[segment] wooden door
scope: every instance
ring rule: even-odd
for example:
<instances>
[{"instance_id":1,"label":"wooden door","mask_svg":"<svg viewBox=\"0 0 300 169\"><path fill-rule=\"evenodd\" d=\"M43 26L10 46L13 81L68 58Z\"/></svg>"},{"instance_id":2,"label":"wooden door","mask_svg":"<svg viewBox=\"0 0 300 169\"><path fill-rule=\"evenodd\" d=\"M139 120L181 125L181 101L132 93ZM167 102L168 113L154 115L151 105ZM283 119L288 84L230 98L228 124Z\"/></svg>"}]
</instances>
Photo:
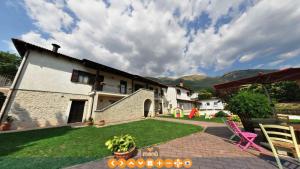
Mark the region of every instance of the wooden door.
<instances>
[{"instance_id":1,"label":"wooden door","mask_svg":"<svg viewBox=\"0 0 300 169\"><path fill-rule=\"evenodd\" d=\"M70 112L68 120L68 123L82 122L83 115L84 109L85 101L72 101Z\"/></svg>"}]
</instances>

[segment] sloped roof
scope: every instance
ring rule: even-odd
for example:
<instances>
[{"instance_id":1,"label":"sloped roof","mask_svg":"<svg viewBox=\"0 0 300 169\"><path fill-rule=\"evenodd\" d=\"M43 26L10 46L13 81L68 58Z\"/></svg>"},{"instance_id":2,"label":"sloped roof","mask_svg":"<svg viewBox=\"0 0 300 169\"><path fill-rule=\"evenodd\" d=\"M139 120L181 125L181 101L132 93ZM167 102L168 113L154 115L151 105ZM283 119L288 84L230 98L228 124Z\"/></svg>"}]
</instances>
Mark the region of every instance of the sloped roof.
<instances>
[{"instance_id":1,"label":"sloped roof","mask_svg":"<svg viewBox=\"0 0 300 169\"><path fill-rule=\"evenodd\" d=\"M167 86L158 82L152 80L138 75L133 74L107 66L87 59L79 59L63 54L56 52L53 51L39 46L26 42L22 40L16 39L13 38L12 41L17 50L21 57L23 57L25 54L27 50L32 49L41 51L58 56L72 60L80 63L87 67L98 70L115 74L127 77L131 79L137 80L148 83L160 86L166 88Z\"/></svg>"}]
</instances>

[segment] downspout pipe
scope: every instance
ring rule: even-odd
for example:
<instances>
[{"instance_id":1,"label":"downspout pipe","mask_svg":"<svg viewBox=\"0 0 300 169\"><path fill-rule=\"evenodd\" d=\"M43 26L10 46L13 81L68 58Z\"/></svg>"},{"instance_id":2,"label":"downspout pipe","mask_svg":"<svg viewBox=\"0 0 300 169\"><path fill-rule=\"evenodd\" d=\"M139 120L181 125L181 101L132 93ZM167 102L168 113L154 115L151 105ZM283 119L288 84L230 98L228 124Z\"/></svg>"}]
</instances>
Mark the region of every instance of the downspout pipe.
<instances>
[{"instance_id":1,"label":"downspout pipe","mask_svg":"<svg viewBox=\"0 0 300 169\"><path fill-rule=\"evenodd\" d=\"M93 92L92 97L91 109L90 113L89 118L92 118L93 112L94 102L94 98L96 94L96 92L98 85L99 73L99 69L97 69L95 79L95 81L93 85L92 94Z\"/></svg>"},{"instance_id":2,"label":"downspout pipe","mask_svg":"<svg viewBox=\"0 0 300 169\"><path fill-rule=\"evenodd\" d=\"M20 76L24 68L24 66L30 53L30 50L27 50L23 58L19 68L17 72L13 82L10 88L10 91L4 103L0 113L0 123L2 123L3 118L6 111L7 107L11 100L12 95L15 90L17 84L18 84Z\"/></svg>"}]
</instances>

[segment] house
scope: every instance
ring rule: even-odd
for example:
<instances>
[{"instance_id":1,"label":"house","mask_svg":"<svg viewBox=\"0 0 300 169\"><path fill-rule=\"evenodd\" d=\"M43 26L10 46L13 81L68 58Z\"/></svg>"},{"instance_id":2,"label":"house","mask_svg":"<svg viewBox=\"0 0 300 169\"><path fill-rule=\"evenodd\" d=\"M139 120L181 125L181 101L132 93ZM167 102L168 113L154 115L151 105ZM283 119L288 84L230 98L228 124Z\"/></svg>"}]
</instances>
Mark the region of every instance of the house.
<instances>
[{"instance_id":1,"label":"house","mask_svg":"<svg viewBox=\"0 0 300 169\"><path fill-rule=\"evenodd\" d=\"M13 125L14 129L64 125L71 123L82 122L92 117L95 122L103 120L107 123L115 123L134 120L144 117L153 116L157 113L161 114L168 111L165 102L166 100L162 90L166 90L167 86L157 82L138 75L132 74L98 63L85 59L79 59L62 54L58 52L59 46L53 43L53 50L49 50L17 39L13 39L13 44L22 58L22 62L11 86L10 91L1 110L0 119L2 122L9 114L15 118Z\"/></svg>"},{"instance_id":2,"label":"house","mask_svg":"<svg viewBox=\"0 0 300 169\"><path fill-rule=\"evenodd\" d=\"M220 111L222 111L226 113L230 113L229 112L224 110L225 106L225 102L224 104L219 98L210 98L212 99L208 99L200 100L198 102L198 107L200 111L200 113L201 115L206 114L214 115L216 113Z\"/></svg>"},{"instance_id":3,"label":"house","mask_svg":"<svg viewBox=\"0 0 300 169\"><path fill-rule=\"evenodd\" d=\"M169 114L173 108L182 108L185 114L189 113L194 106L196 102L191 98L192 94L192 90L186 87L184 87L183 82L182 80L178 85L173 86L169 85L166 92L166 97L168 104L168 106Z\"/></svg>"}]
</instances>

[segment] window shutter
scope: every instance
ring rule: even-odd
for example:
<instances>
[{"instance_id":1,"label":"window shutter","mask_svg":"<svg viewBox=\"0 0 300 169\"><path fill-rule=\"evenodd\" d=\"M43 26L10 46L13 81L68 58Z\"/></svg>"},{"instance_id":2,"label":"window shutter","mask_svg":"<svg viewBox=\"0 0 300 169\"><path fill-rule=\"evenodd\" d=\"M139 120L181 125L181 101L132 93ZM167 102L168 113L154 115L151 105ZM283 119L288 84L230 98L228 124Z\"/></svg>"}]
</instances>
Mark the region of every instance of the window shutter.
<instances>
[{"instance_id":1,"label":"window shutter","mask_svg":"<svg viewBox=\"0 0 300 169\"><path fill-rule=\"evenodd\" d=\"M72 76L71 77L71 81L74 82L78 82L79 72L78 70L73 70Z\"/></svg>"}]
</instances>

